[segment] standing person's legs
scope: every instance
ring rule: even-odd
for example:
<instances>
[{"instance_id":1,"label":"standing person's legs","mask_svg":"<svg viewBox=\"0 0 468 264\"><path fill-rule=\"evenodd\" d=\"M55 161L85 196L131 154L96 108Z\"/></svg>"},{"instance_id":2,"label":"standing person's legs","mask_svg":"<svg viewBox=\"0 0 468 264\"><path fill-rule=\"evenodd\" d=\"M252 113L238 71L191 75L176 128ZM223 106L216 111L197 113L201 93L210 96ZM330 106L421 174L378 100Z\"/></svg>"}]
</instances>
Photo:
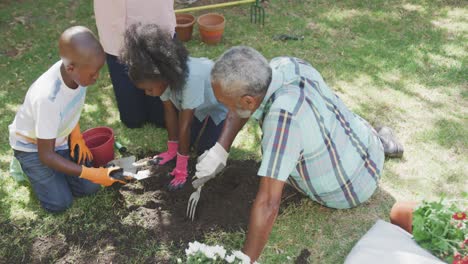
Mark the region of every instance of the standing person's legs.
<instances>
[{"instance_id":1,"label":"standing person's legs","mask_svg":"<svg viewBox=\"0 0 468 264\"><path fill-rule=\"evenodd\" d=\"M201 155L204 151L209 149L216 144L218 139L221 134L224 124L224 120L217 125L214 122L209 116L205 126L205 121L201 122L197 120L193 122L192 129L192 139L195 135L195 139L201 133L198 143L196 151L197 155ZM192 143L193 145L193 140Z\"/></svg>"},{"instance_id":2,"label":"standing person's legs","mask_svg":"<svg viewBox=\"0 0 468 264\"><path fill-rule=\"evenodd\" d=\"M121 120L128 128L137 128L142 126L149 120L159 126L164 125L164 123L162 103L159 97L154 98L145 95L143 90L136 88L128 76L127 70L125 65L120 63L117 57L106 53L106 59L116 99L120 115Z\"/></svg>"},{"instance_id":3,"label":"standing person's legs","mask_svg":"<svg viewBox=\"0 0 468 264\"><path fill-rule=\"evenodd\" d=\"M29 179L33 189L42 207L49 212L60 212L65 210L71 206L73 200L72 193L64 174L60 173L49 168L42 164L40 160L37 152L29 152L15 151L15 156L21 164L22 169Z\"/></svg>"}]
</instances>

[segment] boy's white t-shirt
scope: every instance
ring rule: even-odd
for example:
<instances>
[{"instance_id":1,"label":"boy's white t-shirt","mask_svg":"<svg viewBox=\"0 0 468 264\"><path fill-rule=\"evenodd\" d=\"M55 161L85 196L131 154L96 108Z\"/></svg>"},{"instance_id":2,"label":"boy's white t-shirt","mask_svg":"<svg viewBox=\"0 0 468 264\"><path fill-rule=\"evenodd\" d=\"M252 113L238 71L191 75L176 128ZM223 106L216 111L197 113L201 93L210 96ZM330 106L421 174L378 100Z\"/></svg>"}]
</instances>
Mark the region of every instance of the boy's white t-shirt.
<instances>
[{"instance_id":1,"label":"boy's white t-shirt","mask_svg":"<svg viewBox=\"0 0 468 264\"><path fill-rule=\"evenodd\" d=\"M56 63L37 79L30 87L26 95L24 102L20 107L13 122L9 127L10 137L10 144L13 149L28 152L37 152L37 138L42 139L56 139L55 146L55 150L61 150L68 149L68 136L79 121L86 94L86 87L79 86L75 89L69 88L64 82L60 70L62 62L61 60Z\"/></svg>"}]
</instances>

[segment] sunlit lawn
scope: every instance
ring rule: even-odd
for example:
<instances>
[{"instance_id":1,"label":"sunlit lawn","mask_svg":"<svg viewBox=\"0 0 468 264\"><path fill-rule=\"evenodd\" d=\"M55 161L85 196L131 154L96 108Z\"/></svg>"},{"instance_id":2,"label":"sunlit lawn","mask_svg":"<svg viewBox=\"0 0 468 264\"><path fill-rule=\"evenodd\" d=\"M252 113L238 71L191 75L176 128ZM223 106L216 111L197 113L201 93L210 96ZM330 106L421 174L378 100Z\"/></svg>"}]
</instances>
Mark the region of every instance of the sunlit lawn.
<instances>
[{"instance_id":1,"label":"sunlit lawn","mask_svg":"<svg viewBox=\"0 0 468 264\"><path fill-rule=\"evenodd\" d=\"M249 45L259 50L268 58L284 55L300 57L312 63L323 75L326 81L353 110L374 124L391 125L406 148L403 160L388 160L385 165L381 188L368 203L356 209L343 211L325 209L305 199L298 205L287 208L277 221L268 244L260 260L264 263L292 263L305 248L310 252L310 263L341 263L354 244L378 218L387 219L390 207L397 200L439 199L439 197L460 198L468 189L468 83L467 56L468 10L462 1L358 1L318 1L272 0L265 3L267 15L265 28L249 23L249 6L217 10L227 17L225 37L221 45L210 47L202 44L196 30L193 40L187 45L193 56L203 56L215 59L226 49L235 45ZM0 1L0 134L0 228L0 263L30 262L31 246L38 237L58 235L79 230L92 237L98 237L112 229L112 219L122 214L122 208L115 207L116 189L106 189L91 197L77 200L69 211L60 215L48 215L42 211L27 185L18 185L7 175L12 152L8 143L8 127L30 84L43 72L58 59L56 41L60 33L69 26L79 24L95 29L92 6L92 1L39 1ZM166 131L149 126L133 130L127 129L120 123L107 71L105 68L98 83L89 89L86 106L81 121L82 128L104 125L113 127L120 141L133 152L164 150ZM156 239L141 231L127 234L136 242L132 245L100 245L92 252L85 253L98 259L103 251L110 250L134 256L128 262L153 262L160 257L175 259L181 256L181 250L171 245L159 244ZM260 132L256 124L251 124L237 137L232 158L261 158L258 143ZM241 247L245 232L207 234L204 242L224 244L232 248ZM272 36L283 33L305 36L303 41L274 41ZM71 250L80 256L82 244L69 244Z\"/></svg>"}]
</instances>

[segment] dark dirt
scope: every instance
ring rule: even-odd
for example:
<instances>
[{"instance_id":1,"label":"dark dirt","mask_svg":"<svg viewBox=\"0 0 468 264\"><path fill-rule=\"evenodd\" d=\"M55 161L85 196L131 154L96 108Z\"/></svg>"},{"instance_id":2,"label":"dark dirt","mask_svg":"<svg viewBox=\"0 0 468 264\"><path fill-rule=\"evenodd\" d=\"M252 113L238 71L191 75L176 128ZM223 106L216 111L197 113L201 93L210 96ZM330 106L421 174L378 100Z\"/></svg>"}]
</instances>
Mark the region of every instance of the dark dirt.
<instances>
[{"instance_id":1,"label":"dark dirt","mask_svg":"<svg viewBox=\"0 0 468 264\"><path fill-rule=\"evenodd\" d=\"M296 258L294 263L297 264L309 264L309 257L311 256L311 252L307 249L303 249L298 257Z\"/></svg>"},{"instance_id":2,"label":"dark dirt","mask_svg":"<svg viewBox=\"0 0 468 264\"><path fill-rule=\"evenodd\" d=\"M63 256L68 250L68 246L65 240L65 236L61 235L54 235L56 236L44 237L40 237L36 238L32 245L31 254L32 258L30 263L42 263L49 262L59 256Z\"/></svg>"},{"instance_id":3,"label":"dark dirt","mask_svg":"<svg viewBox=\"0 0 468 264\"><path fill-rule=\"evenodd\" d=\"M196 240L203 241L206 234L213 232L233 232L246 230L251 206L256 194L260 179L256 175L259 165L254 161L230 161L222 174L205 184L202 191L195 218L193 222L186 218L186 211L188 199L194 190L189 179L182 189L171 192L167 190L166 186L171 180L167 173L175 166L174 162L164 166L152 167L152 177L123 186L115 185L109 191L115 190L116 199L112 205L115 211L96 216L92 223L83 221L83 225L97 225L103 228L86 228L75 230L63 229L56 235L36 238L24 261L30 263L125 263L134 256L141 256L140 248L136 246L145 243L158 245L162 244L171 245L172 249L183 251L187 246L187 242ZM287 185L283 195L282 209L293 203L297 202L303 197ZM142 262L147 263L168 263L173 262L169 254L157 255L151 253ZM189 175L193 174L194 163L192 160L189 171ZM73 218L75 224L79 219Z\"/></svg>"},{"instance_id":4,"label":"dark dirt","mask_svg":"<svg viewBox=\"0 0 468 264\"><path fill-rule=\"evenodd\" d=\"M207 232L216 231L233 231L246 230L251 207L258 188L259 180L257 175L258 165L255 161L231 161L222 174L210 181L203 187L193 223L186 218L187 201L194 190L189 180L182 189L172 192L167 191L166 186L172 178L168 176L169 168L164 166L153 169L154 176L136 183L126 185L119 190L125 205L130 211L124 221L130 224L140 226L153 231L162 240L176 242L187 242L202 238ZM289 203L300 199L300 195L289 187L285 187L283 197L289 199L282 204L282 209Z\"/></svg>"}]
</instances>

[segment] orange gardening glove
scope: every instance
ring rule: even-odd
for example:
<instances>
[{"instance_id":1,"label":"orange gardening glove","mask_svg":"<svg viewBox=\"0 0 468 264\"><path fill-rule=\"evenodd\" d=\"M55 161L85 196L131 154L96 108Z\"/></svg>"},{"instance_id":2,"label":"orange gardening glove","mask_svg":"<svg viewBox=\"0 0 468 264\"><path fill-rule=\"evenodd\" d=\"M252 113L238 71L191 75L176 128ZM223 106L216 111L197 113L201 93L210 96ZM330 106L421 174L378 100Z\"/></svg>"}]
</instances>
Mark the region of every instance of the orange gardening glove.
<instances>
[{"instance_id":1,"label":"orange gardening glove","mask_svg":"<svg viewBox=\"0 0 468 264\"><path fill-rule=\"evenodd\" d=\"M116 171L121 170L119 167L101 168L103 167L97 168L91 168L84 166L82 166L82 171L80 177L88 180L94 183L103 185L104 186L111 186L113 183L118 182L122 184L126 184L127 182L122 180L118 180L111 177L111 174Z\"/></svg>"},{"instance_id":2,"label":"orange gardening glove","mask_svg":"<svg viewBox=\"0 0 468 264\"><path fill-rule=\"evenodd\" d=\"M85 142L80 131L80 127L78 122L77 124L70 134L69 139L70 157L73 159L78 161L77 164L83 164L86 160L91 161L93 160L93 156L91 152L85 143ZM75 157L75 148L78 147L79 149L79 157Z\"/></svg>"}]
</instances>

